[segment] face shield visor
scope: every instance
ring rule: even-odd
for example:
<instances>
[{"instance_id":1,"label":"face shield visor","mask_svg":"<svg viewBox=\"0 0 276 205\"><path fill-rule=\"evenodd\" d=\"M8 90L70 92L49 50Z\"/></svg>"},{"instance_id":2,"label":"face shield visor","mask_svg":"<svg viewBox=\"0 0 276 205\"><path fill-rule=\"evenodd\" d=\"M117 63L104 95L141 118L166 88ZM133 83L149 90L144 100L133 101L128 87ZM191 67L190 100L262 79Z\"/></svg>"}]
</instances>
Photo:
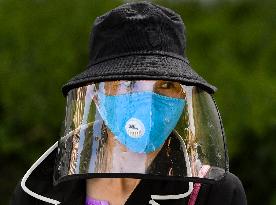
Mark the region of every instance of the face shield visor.
<instances>
[{"instance_id":1,"label":"face shield visor","mask_svg":"<svg viewBox=\"0 0 276 205\"><path fill-rule=\"evenodd\" d=\"M224 135L220 117L213 99L208 93L195 86L185 86L178 82L158 80L121 80L119 81L109 81L91 84L71 90L67 96L66 114L63 133L58 145L58 153L56 159L54 177L55 184L73 178L113 177L175 179L191 181L216 181L223 177L228 166Z\"/></svg>"}]
</instances>

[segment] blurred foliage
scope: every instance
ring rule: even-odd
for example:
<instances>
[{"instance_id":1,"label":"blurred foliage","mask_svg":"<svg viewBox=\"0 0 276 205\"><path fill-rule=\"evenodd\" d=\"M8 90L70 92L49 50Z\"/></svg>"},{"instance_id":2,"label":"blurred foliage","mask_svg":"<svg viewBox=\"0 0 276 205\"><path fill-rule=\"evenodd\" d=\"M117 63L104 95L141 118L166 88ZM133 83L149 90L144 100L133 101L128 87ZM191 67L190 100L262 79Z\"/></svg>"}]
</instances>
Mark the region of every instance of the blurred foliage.
<instances>
[{"instance_id":1,"label":"blurred foliage","mask_svg":"<svg viewBox=\"0 0 276 205\"><path fill-rule=\"evenodd\" d=\"M276 4L274 0L252 1L198 1L167 1L156 1L156 3L169 7L181 14L186 25L188 40L187 53L192 65L197 72L219 88L215 96L222 115L228 140L228 146L230 157L230 170L241 178L247 194L249 204L261 204L276 205L276 157L275 152L276 142L275 138L276 128L276 78L275 65L276 43ZM60 126L63 121L65 102L60 89L63 84L74 75L85 69L88 59L88 37L95 17L119 5L121 1L110 0L70 1L61 0L57 1L43 0L0 0L0 7L0 109L0 158L1 162L0 195L0 204L7 204L16 184L31 165L51 144L58 140Z\"/></svg>"}]
</instances>

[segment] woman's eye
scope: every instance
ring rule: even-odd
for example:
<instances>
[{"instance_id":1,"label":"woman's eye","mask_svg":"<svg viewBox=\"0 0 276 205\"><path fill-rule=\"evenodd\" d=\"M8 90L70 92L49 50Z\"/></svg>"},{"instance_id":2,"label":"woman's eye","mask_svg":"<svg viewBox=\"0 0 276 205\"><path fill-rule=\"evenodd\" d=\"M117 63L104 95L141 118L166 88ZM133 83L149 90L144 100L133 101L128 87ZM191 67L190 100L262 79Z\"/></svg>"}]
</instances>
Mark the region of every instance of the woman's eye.
<instances>
[{"instance_id":1,"label":"woman's eye","mask_svg":"<svg viewBox=\"0 0 276 205\"><path fill-rule=\"evenodd\" d=\"M161 88L168 89L172 87L174 85L170 82L165 82L161 84Z\"/></svg>"},{"instance_id":2,"label":"woman's eye","mask_svg":"<svg viewBox=\"0 0 276 205\"><path fill-rule=\"evenodd\" d=\"M121 86L129 88L130 86L131 88L131 83L132 85L131 81L125 81L121 83Z\"/></svg>"}]
</instances>

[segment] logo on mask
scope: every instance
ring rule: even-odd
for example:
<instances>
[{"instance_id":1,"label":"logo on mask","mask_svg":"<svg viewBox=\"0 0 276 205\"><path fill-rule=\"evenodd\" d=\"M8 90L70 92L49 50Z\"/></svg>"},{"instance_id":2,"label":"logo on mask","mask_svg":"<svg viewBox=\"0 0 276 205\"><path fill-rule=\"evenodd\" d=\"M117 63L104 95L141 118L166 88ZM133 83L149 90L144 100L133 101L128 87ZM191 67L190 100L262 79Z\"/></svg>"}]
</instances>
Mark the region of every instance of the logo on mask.
<instances>
[{"instance_id":1,"label":"logo on mask","mask_svg":"<svg viewBox=\"0 0 276 205\"><path fill-rule=\"evenodd\" d=\"M145 132L145 129L144 125L139 119L135 118L132 118L130 119L126 122L125 129L128 135L133 138L139 138L143 136Z\"/></svg>"}]
</instances>

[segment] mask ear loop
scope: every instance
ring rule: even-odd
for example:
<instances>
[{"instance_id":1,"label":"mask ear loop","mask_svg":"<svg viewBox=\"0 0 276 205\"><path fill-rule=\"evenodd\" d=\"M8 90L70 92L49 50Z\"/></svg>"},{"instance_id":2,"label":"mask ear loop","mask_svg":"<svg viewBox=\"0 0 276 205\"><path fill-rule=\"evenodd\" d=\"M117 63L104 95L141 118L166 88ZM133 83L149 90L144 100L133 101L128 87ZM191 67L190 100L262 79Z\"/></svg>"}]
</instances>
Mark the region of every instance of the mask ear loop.
<instances>
[{"instance_id":1,"label":"mask ear loop","mask_svg":"<svg viewBox=\"0 0 276 205\"><path fill-rule=\"evenodd\" d=\"M164 200L175 199L179 199L184 198L188 196L192 193L193 189L193 182L189 182L189 187L188 191L182 194L174 195L151 195L151 199L149 202L149 204L154 205L161 205L154 200ZM187 175L188 177L192 177L192 174L191 167L190 163L186 146L184 141L181 137L176 130L173 130L173 132L174 132L181 143L182 148L184 151L184 155L186 163L187 171Z\"/></svg>"}]
</instances>

